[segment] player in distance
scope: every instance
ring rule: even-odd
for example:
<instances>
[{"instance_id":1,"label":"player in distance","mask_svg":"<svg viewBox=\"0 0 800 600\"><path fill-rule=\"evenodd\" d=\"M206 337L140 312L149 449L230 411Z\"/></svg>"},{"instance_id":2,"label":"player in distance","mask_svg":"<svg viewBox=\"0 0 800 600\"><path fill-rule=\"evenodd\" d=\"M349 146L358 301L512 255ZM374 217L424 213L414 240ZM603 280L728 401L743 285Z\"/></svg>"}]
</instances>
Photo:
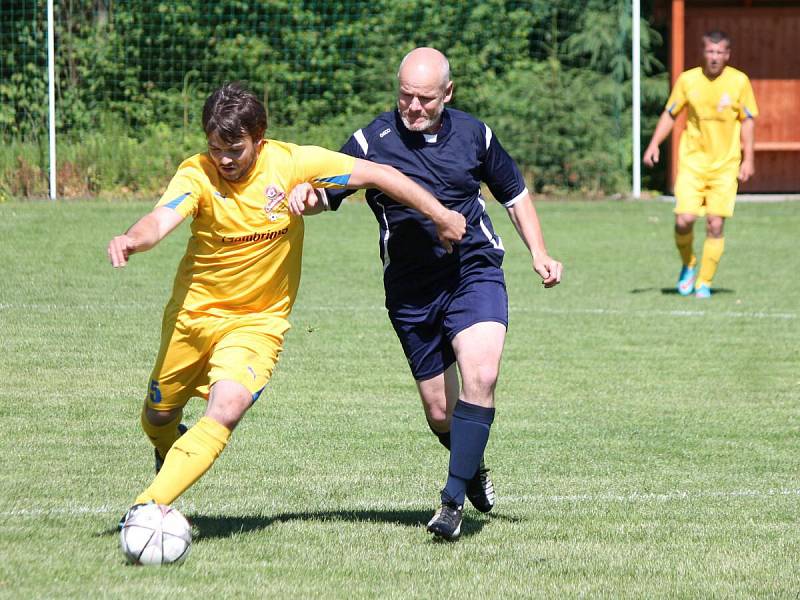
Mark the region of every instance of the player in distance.
<instances>
[{"instance_id":1,"label":"player in distance","mask_svg":"<svg viewBox=\"0 0 800 600\"><path fill-rule=\"evenodd\" d=\"M367 201L379 223L386 306L410 366L430 429L450 452L448 476L441 494L441 505L428 524L428 530L440 538L454 540L460 535L465 495L480 512L489 512L495 504L494 486L483 458L495 410L495 391L508 321L507 297L502 264L505 249L486 212L480 186L483 181L504 207L531 255L532 266L547 289L561 282L562 264L548 255L536 211L519 169L488 126L468 114L445 106L452 98L454 86L446 56L432 48L416 48L403 59L398 72L397 110L383 113L347 141L340 151L353 156L391 165L433 193L444 205L466 216L467 232L452 254L444 252L436 242L436 233L425 219L376 188L366 191ZM336 211L349 191L317 190L303 184L294 191L289 205L295 212L318 212L326 206Z\"/></svg>"},{"instance_id":2,"label":"player in distance","mask_svg":"<svg viewBox=\"0 0 800 600\"><path fill-rule=\"evenodd\" d=\"M682 262L676 290L683 296L694 295L700 299L710 298L712 282L725 247L724 228L725 219L733 216L738 181L745 182L754 175L754 151L755 121L758 111L750 82L745 74L727 65L730 58L730 40L724 32L712 31L703 35L703 65L680 73L643 157L643 162L651 168L660 160L659 146L672 130L676 117L685 107L688 111L687 128L681 135L677 178L675 184L675 240ZM695 220L706 215L706 235L699 270L693 248L693 231Z\"/></svg>"},{"instance_id":3,"label":"player in distance","mask_svg":"<svg viewBox=\"0 0 800 600\"><path fill-rule=\"evenodd\" d=\"M301 146L263 138L267 125L264 107L252 93L232 83L213 92L204 104L202 122L208 145L208 151L188 158L180 166L155 208L107 245L108 258L114 267L125 267L131 255L151 249L185 219L191 216L191 236L175 277L173 291L164 311L160 346L141 413L141 425L155 448L157 476L135 499L133 509L144 503L170 504L208 470L226 446L233 429L262 392L271 375L281 351L300 280L304 220L288 212L288 192L301 183L330 188L377 188L430 220L444 249L449 253L465 232L465 217L442 206L431 194L393 168L312 146ZM183 408L194 395L208 400L204 416L188 431L181 423Z\"/></svg>"}]
</instances>

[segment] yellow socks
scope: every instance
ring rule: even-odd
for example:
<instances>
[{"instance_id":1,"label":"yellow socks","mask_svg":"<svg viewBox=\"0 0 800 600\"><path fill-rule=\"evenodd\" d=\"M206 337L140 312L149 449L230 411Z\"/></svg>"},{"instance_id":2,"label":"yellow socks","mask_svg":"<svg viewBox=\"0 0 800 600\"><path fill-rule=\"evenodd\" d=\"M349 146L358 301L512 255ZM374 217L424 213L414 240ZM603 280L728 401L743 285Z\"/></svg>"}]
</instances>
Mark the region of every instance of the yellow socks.
<instances>
[{"instance_id":1,"label":"yellow socks","mask_svg":"<svg viewBox=\"0 0 800 600\"><path fill-rule=\"evenodd\" d=\"M683 265L692 268L696 265L696 257L693 251L693 230L685 234L681 234L676 231L675 234L675 242L681 257Z\"/></svg>"},{"instance_id":2,"label":"yellow socks","mask_svg":"<svg viewBox=\"0 0 800 600\"><path fill-rule=\"evenodd\" d=\"M704 244L700 268L696 284L696 286L705 285L710 287L721 257L724 251L724 238L714 238L706 237Z\"/></svg>"},{"instance_id":3,"label":"yellow socks","mask_svg":"<svg viewBox=\"0 0 800 600\"><path fill-rule=\"evenodd\" d=\"M136 498L135 503L143 503L153 500L160 504L170 504L197 481L212 465L224 449L231 434L230 430L209 417L204 417L173 444L166 456L162 468L150 486Z\"/></svg>"},{"instance_id":4,"label":"yellow socks","mask_svg":"<svg viewBox=\"0 0 800 600\"><path fill-rule=\"evenodd\" d=\"M163 459L179 436L178 425L182 417L182 413L177 416L174 420L164 425L154 425L149 422L146 417L146 406L144 406L141 415L141 424L144 431Z\"/></svg>"}]
</instances>

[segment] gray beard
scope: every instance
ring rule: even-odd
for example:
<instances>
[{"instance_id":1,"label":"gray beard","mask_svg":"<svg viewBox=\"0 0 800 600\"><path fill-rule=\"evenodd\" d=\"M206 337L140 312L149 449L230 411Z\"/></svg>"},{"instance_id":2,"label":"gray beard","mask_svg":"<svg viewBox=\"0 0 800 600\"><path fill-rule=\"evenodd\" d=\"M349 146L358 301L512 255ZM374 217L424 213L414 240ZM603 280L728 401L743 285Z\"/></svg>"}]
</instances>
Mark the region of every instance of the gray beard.
<instances>
[{"instance_id":1,"label":"gray beard","mask_svg":"<svg viewBox=\"0 0 800 600\"><path fill-rule=\"evenodd\" d=\"M404 126L410 131L424 133L438 125L442 115L443 109L435 117L426 119L422 124L412 126L403 114L397 107L400 114L401 120Z\"/></svg>"}]
</instances>

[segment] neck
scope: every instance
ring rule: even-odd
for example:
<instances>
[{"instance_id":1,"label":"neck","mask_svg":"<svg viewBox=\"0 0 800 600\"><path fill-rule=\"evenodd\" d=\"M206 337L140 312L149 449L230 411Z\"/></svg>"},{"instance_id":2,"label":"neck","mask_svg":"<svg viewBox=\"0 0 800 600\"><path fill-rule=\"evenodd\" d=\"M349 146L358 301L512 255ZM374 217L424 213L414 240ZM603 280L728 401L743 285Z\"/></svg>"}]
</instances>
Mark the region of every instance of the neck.
<instances>
[{"instance_id":1,"label":"neck","mask_svg":"<svg viewBox=\"0 0 800 600\"><path fill-rule=\"evenodd\" d=\"M443 122L443 114L439 117L438 121L429 128L421 133L430 134L434 134L438 132L442 128Z\"/></svg>"},{"instance_id":2,"label":"neck","mask_svg":"<svg viewBox=\"0 0 800 600\"><path fill-rule=\"evenodd\" d=\"M711 73L709 70L704 67L703 70L705 76L710 80L714 80L721 75L725 68L724 66L715 74Z\"/></svg>"}]
</instances>

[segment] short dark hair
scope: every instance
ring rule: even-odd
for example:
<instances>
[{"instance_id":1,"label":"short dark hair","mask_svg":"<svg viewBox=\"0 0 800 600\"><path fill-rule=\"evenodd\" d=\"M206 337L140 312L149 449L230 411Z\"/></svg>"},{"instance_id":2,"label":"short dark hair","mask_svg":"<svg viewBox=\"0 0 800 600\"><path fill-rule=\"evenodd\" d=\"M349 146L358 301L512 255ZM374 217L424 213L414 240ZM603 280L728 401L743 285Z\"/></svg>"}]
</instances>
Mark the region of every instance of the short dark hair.
<instances>
[{"instance_id":1,"label":"short dark hair","mask_svg":"<svg viewBox=\"0 0 800 600\"><path fill-rule=\"evenodd\" d=\"M703 39L715 44L725 41L728 42L729 47L731 45L731 41L729 36L724 32L720 30L714 30L706 32L702 35Z\"/></svg>"},{"instance_id":2,"label":"short dark hair","mask_svg":"<svg viewBox=\"0 0 800 600\"><path fill-rule=\"evenodd\" d=\"M267 118L265 108L255 95L237 83L228 83L213 92L207 99L203 108L202 123L206 136L216 132L226 143L232 143L242 138L242 133L248 133L255 142L262 140L267 127Z\"/></svg>"}]
</instances>

